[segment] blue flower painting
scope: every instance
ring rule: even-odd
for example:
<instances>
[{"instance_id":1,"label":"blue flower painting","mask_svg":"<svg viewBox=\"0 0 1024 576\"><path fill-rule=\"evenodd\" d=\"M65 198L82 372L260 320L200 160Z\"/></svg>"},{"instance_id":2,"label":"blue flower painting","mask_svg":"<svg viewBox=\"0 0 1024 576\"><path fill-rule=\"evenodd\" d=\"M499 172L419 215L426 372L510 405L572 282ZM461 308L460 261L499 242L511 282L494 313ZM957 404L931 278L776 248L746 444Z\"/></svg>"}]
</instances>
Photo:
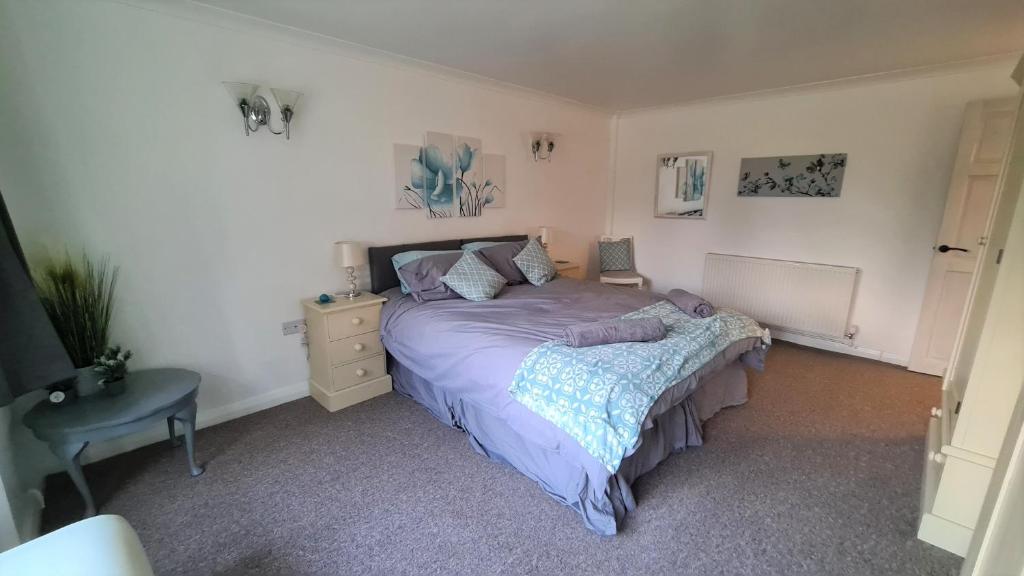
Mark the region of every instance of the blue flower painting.
<instances>
[{"instance_id":1,"label":"blue flower painting","mask_svg":"<svg viewBox=\"0 0 1024 576\"><path fill-rule=\"evenodd\" d=\"M396 168L396 181L398 185L398 193L396 199L396 209L426 209L429 218L444 218L453 216L453 166L450 158L435 144L424 146L416 146L395 144Z\"/></svg>"},{"instance_id":2,"label":"blue flower painting","mask_svg":"<svg viewBox=\"0 0 1024 576\"><path fill-rule=\"evenodd\" d=\"M458 199L460 216L481 216L483 207L479 200L480 190L482 156L482 146L479 139L463 137L456 137L455 152L455 192Z\"/></svg>"},{"instance_id":3,"label":"blue flower painting","mask_svg":"<svg viewBox=\"0 0 1024 576\"><path fill-rule=\"evenodd\" d=\"M395 205L396 209L407 209L422 210L425 206L422 189L413 188L412 174L414 165L421 166L420 159L422 147L418 145L394 144L396 190Z\"/></svg>"},{"instance_id":4,"label":"blue flower painting","mask_svg":"<svg viewBox=\"0 0 1024 576\"><path fill-rule=\"evenodd\" d=\"M482 196L483 204L489 208L505 208L506 163L504 155L490 154L484 154L484 175L485 179L483 185Z\"/></svg>"},{"instance_id":5,"label":"blue flower painting","mask_svg":"<svg viewBox=\"0 0 1024 576\"><path fill-rule=\"evenodd\" d=\"M412 164L412 187L422 191L429 218L448 218L454 215L455 148L453 135L428 132L418 160Z\"/></svg>"},{"instance_id":6,"label":"blue flower painting","mask_svg":"<svg viewBox=\"0 0 1024 576\"><path fill-rule=\"evenodd\" d=\"M481 141L475 138L457 137L447 134L427 132L423 146L417 146L398 144L394 145L397 187L396 208L425 210L429 218L448 218L455 215L457 208L459 216L480 216L485 206L504 207L505 164L503 156L487 155L493 159L492 175L486 175Z\"/></svg>"}]
</instances>

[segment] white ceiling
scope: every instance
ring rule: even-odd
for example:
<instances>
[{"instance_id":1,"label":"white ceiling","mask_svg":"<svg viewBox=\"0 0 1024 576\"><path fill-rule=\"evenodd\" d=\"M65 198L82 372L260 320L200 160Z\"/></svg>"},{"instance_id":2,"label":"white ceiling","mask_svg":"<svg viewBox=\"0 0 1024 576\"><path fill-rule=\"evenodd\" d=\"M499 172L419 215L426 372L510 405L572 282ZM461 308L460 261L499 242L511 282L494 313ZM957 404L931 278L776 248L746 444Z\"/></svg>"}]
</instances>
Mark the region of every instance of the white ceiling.
<instances>
[{"instance_id":1,"label":"white ceiling","mask_svg":"<svg viewBox=\"0 0 1024 576\"><path fill-rule=\"evenodd\" d=\"M614 110L640 108L945 63L1024 50L1024 0L364 0L201 0L201 3Z\"/></svg>"}]
</instances>

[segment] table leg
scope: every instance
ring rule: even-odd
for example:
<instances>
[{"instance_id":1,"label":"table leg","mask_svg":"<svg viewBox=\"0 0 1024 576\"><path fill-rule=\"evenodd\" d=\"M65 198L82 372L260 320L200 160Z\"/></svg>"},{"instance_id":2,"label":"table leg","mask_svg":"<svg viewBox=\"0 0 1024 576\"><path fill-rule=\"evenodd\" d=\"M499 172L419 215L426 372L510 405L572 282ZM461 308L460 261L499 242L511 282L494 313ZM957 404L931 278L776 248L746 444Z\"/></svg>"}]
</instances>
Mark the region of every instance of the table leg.
<instances>
[{"instance_id":1,"label":"table leg","mask_svg":"<svg viewBox=\"0 0 1024 576\"><path fill-rule=\"evenodd\" d=\"M170 441L172 447L176 447L180 445L180 441L176 435L175 424L175 416L167 417L167 424Z\"/></svg>"},{"instance_id":2,"label":"table leg","mask_svg":"<svg viewBox=\"0 0 1024 576\"><path fill-rule=\"evenodd\" d=\"M195 440L195 424L197 409L197 404L193 401L190 406L174 415L174 419L182 422L184 430L186 449L191 476L196 476L200 475L205 471L205 467L196 462L194 446Z\"/></svg>"},{"instance_id":3,"label":"table leg","mask_svg":"<svg viewBox=\"0 0 1024 576\"><path fill-rule=\"evenodd\" d=\"M73 482L81 494L85 504L84 518L88 518L96 515L96 509L92 495L84 476L80 462L80 455L89 442L78 442L67 444L51 444L50 449L57 457L61 463L67 470Z\"/></svg>"}]
</instances>

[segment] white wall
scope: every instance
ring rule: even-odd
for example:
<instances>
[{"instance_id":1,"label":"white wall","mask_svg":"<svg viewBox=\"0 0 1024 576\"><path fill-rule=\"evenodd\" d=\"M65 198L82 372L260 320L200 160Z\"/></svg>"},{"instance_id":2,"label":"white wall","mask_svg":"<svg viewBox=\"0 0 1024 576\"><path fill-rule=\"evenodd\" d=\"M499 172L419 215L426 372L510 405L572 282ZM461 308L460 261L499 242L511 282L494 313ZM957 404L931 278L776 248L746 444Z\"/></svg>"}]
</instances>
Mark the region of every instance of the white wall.
<instances>
[{"instance_id":1,"label":"white wall","mask_svg":"<svg viewBox=\"0 0 1024 576\"><path fill-rule=\"evenodd\" d=\"M585 261L605 222L608 183L609 113L521 90L376 55L335 42L177 2L47 1L0 0L0 184L27 252L37 256L46 247L108 255L122 269L112 338L138 353L131 367L180 366L201 371L200 421L207 423L305 394L306 356L298 336L281 336L281 322L303 317L298 300L341 287L341 272L332 265L332 242L350 238L377 245L530 231L541 224L553 227L553 254ZM428 221L423 213L393 210L393 143L419 143L427 130L481 137L485 151L507 155L507 208L487 210L483 217ZM248 81L303 91L289 141L263 133L245 138L237 110L220 83L226 80ZM551 164L532 162L526 134L538 128L563 134Z\"/></svg>"},{"instance_id":2,"label":"white wall","mask_svg":"<svg viewBox=\"0 0 1024 576\"><path fill-rule=\"evenodd\" d=\"M1007 61L920 76L856 81L838 85L751 96L622 114L618 120L611 232L635 235L638 270L649 276L656 291L676 287L700 291L705 253L715 252L852 266L863 269L852 320L860 329L856 353L905 365L909 356L924 291L932 246L939 228L965 104L973 99L1013 95L1016 87L1009 78L1014 61ZM840 199L774 198L741 198L736 195L741 157L811 154L843 151L849 155ZM706 221L653 219L656 156L663 152L714 151Z\"/></svg>"}]
</instances>

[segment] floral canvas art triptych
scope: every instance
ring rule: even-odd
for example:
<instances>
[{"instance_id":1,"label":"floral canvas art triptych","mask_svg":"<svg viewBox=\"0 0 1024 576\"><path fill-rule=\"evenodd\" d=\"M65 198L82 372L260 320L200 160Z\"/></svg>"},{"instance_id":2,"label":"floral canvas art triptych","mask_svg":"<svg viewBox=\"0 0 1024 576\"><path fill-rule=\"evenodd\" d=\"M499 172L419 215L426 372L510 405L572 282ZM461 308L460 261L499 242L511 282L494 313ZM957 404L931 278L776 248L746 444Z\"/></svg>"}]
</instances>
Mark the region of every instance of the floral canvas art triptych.
<instances>
[{"instance_id":1,"label":"floral canvas art triptych","mask_svg":"<svg viewBox=\"0 0 1024 576\"><path fill-rule=\"evenodd\" d=\"M423 210L429 218L469 217L480 216L485 209L505 207L505 156L483 153L481 139L433 132L427 132L422 146L402 144L394 144L396 177L396 209Z\"/></svg>"}]
</instances>

